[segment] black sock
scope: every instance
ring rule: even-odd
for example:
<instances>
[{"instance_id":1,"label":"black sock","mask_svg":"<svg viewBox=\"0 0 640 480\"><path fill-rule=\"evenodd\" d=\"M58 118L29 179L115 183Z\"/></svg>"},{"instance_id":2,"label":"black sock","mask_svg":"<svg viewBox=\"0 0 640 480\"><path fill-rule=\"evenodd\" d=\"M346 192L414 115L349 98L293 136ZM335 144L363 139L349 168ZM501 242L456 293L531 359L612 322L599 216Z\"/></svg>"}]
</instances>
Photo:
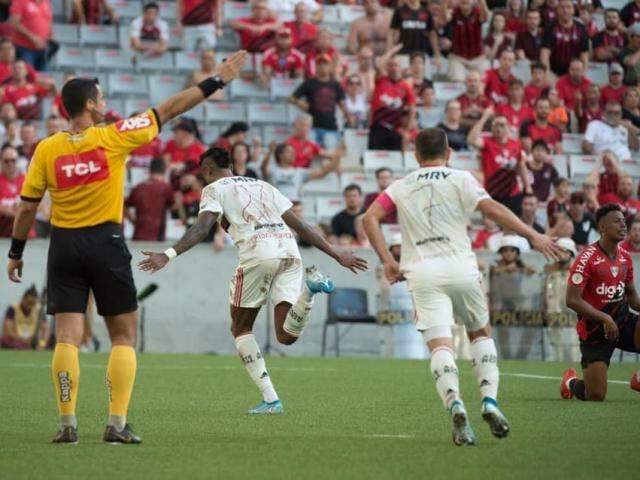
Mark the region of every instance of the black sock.
<instances>
[{"instance_id":1,"label":"black sock","mask_svg":"<svg viewBox=\"0 0 640 480\"><path fill-rule=\"evenodd\" d=\"M582 401L586 400L585 385L584 380L572 379L569 383L569 387L574 396Z\"/></svg>"}]
</instances>

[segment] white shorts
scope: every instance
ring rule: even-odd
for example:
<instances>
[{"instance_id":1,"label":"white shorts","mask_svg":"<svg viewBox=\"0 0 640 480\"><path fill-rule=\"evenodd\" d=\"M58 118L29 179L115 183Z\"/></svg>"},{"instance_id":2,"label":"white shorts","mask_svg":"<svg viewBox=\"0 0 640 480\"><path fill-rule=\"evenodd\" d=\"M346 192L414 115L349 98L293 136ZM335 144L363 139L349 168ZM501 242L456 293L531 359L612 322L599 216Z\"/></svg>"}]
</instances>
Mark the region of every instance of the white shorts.
<instances>
[{"instance_id":1,"label":"white shorts","mask_svg":"<svg viewBox=\"0 0 640 480\"><path fill-rule=\"evenodd\" d=\"M183 46L185 50L192 51L200 51L215 48L217 42L216 29L216 25L213 23L208 23L208 24L184 26Z\"/></svg>"},{"instance_id":2,"label":"white shorts","mask_svg":"<svg viewBox=\"0 0 640 480\"><path fill-rule=\"evenodd\" d=\"M286 258L265 260L250 267L238 266L230 285L230 302L232 306L246 308L258 308L264 305L270 297L274 305L284 302L295 304L300 294L303 276L302 261L297 258Z\"/></svg>"}]
</instances>

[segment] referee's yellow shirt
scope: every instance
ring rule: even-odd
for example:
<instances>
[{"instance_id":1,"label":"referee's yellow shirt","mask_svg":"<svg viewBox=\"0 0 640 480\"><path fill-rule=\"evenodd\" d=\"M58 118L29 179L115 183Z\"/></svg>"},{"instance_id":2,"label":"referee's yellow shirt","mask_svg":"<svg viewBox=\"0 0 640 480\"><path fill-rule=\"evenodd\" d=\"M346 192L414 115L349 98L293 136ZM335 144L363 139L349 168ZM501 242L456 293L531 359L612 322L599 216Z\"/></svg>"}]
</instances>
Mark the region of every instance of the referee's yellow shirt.
<instances>
[{"instance_id":1,"label":"referee's yellow shirt","mask_svg":"<svg viewBox=\"0 0 640 480\"><path fill-rule=\"evenodd\" d=\"M125 163L131 151L153 140L159 132L160 128L156 112L151 109L144 113L104 126L93 126L79 133L59 132L41 141L34 152L21 193L23 200L37 200L42 198L47 189L50 193L52 206L51 225L62 228L82 228L109 222L122 223L126 167Z\"/></svg>"}]
</instances>

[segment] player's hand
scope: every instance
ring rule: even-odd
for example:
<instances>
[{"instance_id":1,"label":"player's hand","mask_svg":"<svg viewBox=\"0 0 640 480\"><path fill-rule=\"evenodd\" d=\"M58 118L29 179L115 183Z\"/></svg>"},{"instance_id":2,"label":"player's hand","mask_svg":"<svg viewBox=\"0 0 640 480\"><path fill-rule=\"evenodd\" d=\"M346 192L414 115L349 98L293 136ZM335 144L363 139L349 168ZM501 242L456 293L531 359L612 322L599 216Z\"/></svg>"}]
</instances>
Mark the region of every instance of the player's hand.
<instances>
[{"instance_id":1,"label":"player's hand","mask_svg":"<svg viewBox=\"0 0 640 480\"><path fill-rule=\"evenodd\" d=\"M223 82L228 83L238 76L244 65L248 54L245 50L239 50L226 59L215 67L215 74L221 78Z\"/></svg>"},{"instance_id":2,"label":"player's hand","mask_svg":"<svg viewBox=\"0 0 640 480\"><path fill-rule=\"evenodd\" d=\"M146 271L153 273L161 269L169 262L169 258L163 253L158 253L147 251L141 252L148 257L138 263L139 270Z\"/></svg>"},{"instance_id":3,"label":"player's hand","mask_svg":"<svg viewBox=\"0 0 640 480\"><path fill-rule=\"evenodd\" d=\"M393 284L399 281L405 280L401 272L398 262L394 260L384 263L383 268L385 277L390 284Z\"/></svg>"},{"instance_id":4,"label":"player's hand","mask_svg":"<svg viewBox=\"0 0 640 480\"><path fill-rule=\"evenodd\" d=\"M619 335L619 331L617 325L610 316L607 315L607 317L603 324L605 339L612 341L617 340Z\"/></svg>"},{"instance_id":5,"label":"player's hand","mask_svg":"<svg viewBox=\"0 0 640 480\"><path fill-rule=\"evenodd\" d=\"M553 241L553 239L546 235L541 234L537 234L531 238L531 243L534 249L542 253L548 261L550 260L557 261L563 258L564 250Z\"/></svg>"},{"instance_id":6,"label":"player's hand","mask_svg":"<svg viewBox=\"0 0 640 480\"><path fill-rule=\"evenodd\" d=\"M358 271L366 271L368 267L367 261L355 255L354 251L347 250L338 253L337 261L344 267L350 270L357 275Z\"/></svg>"},{"instance_id":7,"label":"player's hand","mask_svg":"<svg viewBox=\"0 0 640 480\"><path fill-rule=\"evenodd\" d=\"M7 267L8 276L11 281L15 283L21 283L22 279L22 272L24 263L22 259L19 260L9 259L8 268Z\"/></svg>"}]
</instances>

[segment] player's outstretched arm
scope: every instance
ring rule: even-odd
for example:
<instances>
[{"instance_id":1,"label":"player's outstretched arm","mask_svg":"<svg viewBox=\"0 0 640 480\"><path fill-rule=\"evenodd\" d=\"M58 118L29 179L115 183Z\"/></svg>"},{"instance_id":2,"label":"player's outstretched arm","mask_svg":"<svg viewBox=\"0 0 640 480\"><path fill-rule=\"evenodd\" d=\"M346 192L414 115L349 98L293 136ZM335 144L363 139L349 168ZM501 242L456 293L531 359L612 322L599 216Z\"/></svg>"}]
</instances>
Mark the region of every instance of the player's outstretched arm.
<instances>
[{"instance_id":1,"label":"player's outstretched arm","mask_svg":"<svg viewBox=\"0 0 640 480\"><path fill-rule=\"evenodd\" d=\"M483 199L477 204L477 209L500 226L528 239L531 243L533 248L544 254L546 258L557 262L561 257L563 250L551 238L546 235L540 234L524 223L508 208L492 199Z\"/></svg>"},{"instance_id":2,"label":"player's outstretched arm","mask_svg":"<svg viewBox=\"0 0 640 480\"><path fill-rule=\"evenodd\" d=\"M29 231L34 222L40 201L28 201L22 200L19 205L14 220L11 246L9 254L9 261L7 270L10 281L17 283L21 282L23 265L22 254L25 246Z\"/></svg>"},{"instance_id":3,"label":"player's outstretched arm","mask_svg":"<svg viewBox=\"0 0 640 480\"><path fill-rule=\"evenodd\" d=\"M580 316L585 317L597 322L602 323L605 333L605 339L614 340L619 336L619 331L617 326L610 315L595 308L586 301L582 297L583 287L575 285L569 282L566 293L566 305Z\"/></svg>"},{"instance_id":4,"label":"player's outstretched arm","mask_svg":"<svg viewBox=\"0 0 640 480\"><path fill-rule=\"evenodd\" d=\"M299 217L290 209L282 214L282 218L285 223L300 236L302 240L324 252L324 253L333 258L344 267L357 274L358 270L363 271L367 271L367 261L357 256L351 251L343 251L339 252L334 249L313 226Z\"/></svg>"},{"instance_id":5,"label":"player's outstretched arm","mask_svg":"<svg viewBox=\"0 0 640 480\"><path fill-rule=\"evenodd\" d=\"M380 260L383 264L384 272L386 279L392 284L402 279L402 275L398 264L392 256L387 248L386 243L380 224L381 219L385 217L388 213L379 202L373 202L365 214L363 220L363 225L370 243L376 252Z\"/></svg>"},{"instance_id":6,"label":"player's outstretched arm","mask_svg":"<svg viewBox=\"0 0 640 480\"><path fill-rule=\"evenodd\" d=\"M247 55L247 51L241 50L236 52L226 59L216 67L215 75L201 82L197 85L186 89L172 96L167 100L156 107L159 122L164 125L168 121L198 105L216 91L223 87L238 76L245 62Z\"/></svg>"},{"instance_id":7,"label":"player's outstretched arm","mask_svg":"<svg viewBox=\"0 0 640 480\"><path fill-rule=\"evenodd\" d=\"M162 253L147 251L141 252L148 257L139 262L138 266L140 270L153 273L161 269L174 257L190 249L205 239L217 221L219 214L207 211L203 211L199 215L195 224L190 227L176 244Z\"/></svg>"}]
</instances>

